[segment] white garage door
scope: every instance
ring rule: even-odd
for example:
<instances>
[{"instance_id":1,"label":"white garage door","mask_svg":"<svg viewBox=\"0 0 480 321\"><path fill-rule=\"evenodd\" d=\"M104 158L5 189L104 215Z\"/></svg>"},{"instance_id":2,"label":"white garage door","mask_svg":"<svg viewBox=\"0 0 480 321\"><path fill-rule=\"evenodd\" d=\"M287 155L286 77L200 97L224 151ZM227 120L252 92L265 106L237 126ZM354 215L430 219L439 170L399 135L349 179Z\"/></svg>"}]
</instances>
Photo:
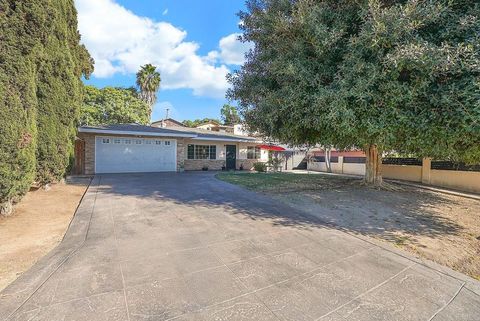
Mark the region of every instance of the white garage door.
<instances>
[{"instance_id":1,"label":"white garage door","mask_svg":"<svg viewBox=\"0 0 480 321\"><path fill-rule=\"evenodd\" d=\"M168 139L135 138L123 137L102 137L96 136L96 143L95 166L96 173L117 173L150 172L176 171L176 140Z\"/></svg>"}]
</instances>

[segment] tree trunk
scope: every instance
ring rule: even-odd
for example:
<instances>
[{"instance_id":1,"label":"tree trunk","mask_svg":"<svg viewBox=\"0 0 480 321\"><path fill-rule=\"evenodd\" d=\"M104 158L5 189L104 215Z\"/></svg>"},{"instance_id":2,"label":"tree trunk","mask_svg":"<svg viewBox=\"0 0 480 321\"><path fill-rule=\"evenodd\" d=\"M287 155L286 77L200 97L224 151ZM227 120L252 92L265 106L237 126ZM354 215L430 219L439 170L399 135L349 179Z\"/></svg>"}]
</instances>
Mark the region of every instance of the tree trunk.
<instances>
[{"instance_id":1,"label":"tree trunk","mask_svg":"<svg viewBox=\"0 0 480 321\"><path fill-rule=\"evenodd\" d=\"M330 173L332 172L331 165L331 148L326 148L325 151L325 160L327 172Z\"/></svg>"},{"instance_id":2,"label":"tree trunk","mask_svg":"<svg viewBox=\"0 0 480 321\"><path fill-rule=\"evenodd\" d=\"M10 216L13 212L13 204L11 200L6 200L5 202L1 203L0 204L0 215L5 216Z\"/></svg>"},{"instance_id":3,"label":"tree trunk","mask_svg":"<svg viewBox=\"0 0 480 321\"><path fill-rule=\"evenodd\" d=\"M376 144L371 144L366 147L365 153L366 151L366 165L365 182L367 185L371 185L378 186L382 185L382 176L381 172L382 160L381 151L380 153Z\"/></svg>"}]
</instances>

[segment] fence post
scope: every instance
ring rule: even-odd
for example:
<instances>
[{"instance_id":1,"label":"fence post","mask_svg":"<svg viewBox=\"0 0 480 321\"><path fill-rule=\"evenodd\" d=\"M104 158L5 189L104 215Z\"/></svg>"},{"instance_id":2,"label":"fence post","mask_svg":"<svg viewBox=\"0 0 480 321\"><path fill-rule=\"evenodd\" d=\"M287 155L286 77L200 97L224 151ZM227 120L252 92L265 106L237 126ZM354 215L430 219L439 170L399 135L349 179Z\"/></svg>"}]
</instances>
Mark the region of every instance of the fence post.
<instances>
[{"instance_id":1,"label":"fence post","mask_svg":"<svg viewBox=\"0 0 480 321\"><path fill-rule=\"evenodd\" d=\"M338 156L338 163L341 170L341 174L345 173L344 172L343 164L344 156Z\"/></svg>"},{"instance_id":2,"label":"fence post","mask_svg":"<svg viewBox=\"0 0 480 321\"><path fill-rule=\"evenodd\" d=\"M431 180L431 158L423 158L422 163L422 183L425 184L430 184Z\"/></svg>"}]
</instances>

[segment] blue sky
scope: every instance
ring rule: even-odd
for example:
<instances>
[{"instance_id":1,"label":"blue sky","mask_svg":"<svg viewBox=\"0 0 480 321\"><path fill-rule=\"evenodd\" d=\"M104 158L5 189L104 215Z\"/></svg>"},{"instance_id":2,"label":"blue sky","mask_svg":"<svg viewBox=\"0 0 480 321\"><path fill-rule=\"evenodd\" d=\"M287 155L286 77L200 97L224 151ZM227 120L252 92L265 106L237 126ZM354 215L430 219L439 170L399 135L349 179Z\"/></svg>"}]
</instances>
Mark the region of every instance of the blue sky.
<instances>
[{"instance_id":1,"label":"blue sky","mask_svg":"<svg viewBox=\"0 0 480 321\"><path fill-rule=\"evenodd\" d=\"M155 64L162 75L162 87L158 95L158 101L151 119L156 120L164 116L166 107L170 108L172 117L181 120L209 117L218 118L221 106L228 101L223 97L228 84L225 80L225 75L243 63L243 56L250 46L237 41L239 19L235 13L245 9L243 0L210 0L206 1L192 0L75 0L79 16L79 27L83 42L96 60L95 73L86 83L100 87L109 86L132 86L135 82L135 73L139 66L149 62Z\"/></svg>"}]
</instances>

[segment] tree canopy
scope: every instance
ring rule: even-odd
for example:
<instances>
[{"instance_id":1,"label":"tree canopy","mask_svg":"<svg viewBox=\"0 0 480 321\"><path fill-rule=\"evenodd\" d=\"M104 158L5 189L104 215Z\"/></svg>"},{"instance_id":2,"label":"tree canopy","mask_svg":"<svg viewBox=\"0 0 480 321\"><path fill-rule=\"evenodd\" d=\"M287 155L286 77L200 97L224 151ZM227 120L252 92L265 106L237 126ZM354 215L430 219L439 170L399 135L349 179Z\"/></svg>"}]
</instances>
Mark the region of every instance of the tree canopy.
<instances>
[{"instance_id":1,"label":"tree canopy","mask_svg":"<svg viewBox=\"0 0 480 321\"><path fill-rule=\"evenodd\" d=\"M480 12L479 1L378 1L249 0L247 4L248 11L240 13L243 31L242 39L256 44L242 68L228 77L233 87L228 94L229 98L239 100L242 113L250 129L291 144L321 144L340 148L363 147L367 150L372 147L422 156L473 162L480 160Z\"/></svg>"},{"instance_id":2,"label":"tree canopy","mask_svg":"<svg viewBox=\"0 0 480 321\"><path fill-rule=\"evenodd\" d=\"M90 125L128 123L149 124L150 120L150 108L145 102L138 98L138 94L135 88L121 88L107 87L100 89L93 86L85 86L85 93L81 110L80 125Z\"/></svg>"},{"instance_id":3,"label":"tree canopy","mask_svg":"<svg viewBox=\"0 0 480 321\"><path fill-rule=\"evenodd\" d=\"M237 108L228 104L224 104L221 110L221 115L224 125L232 126L240 122L240 117L238 113Z\"/></svg>"},{"instance_id":4,"label":"tree canopy","mask_svg":"<svg viewBox=\"0 0 480 321\"><path fill-rule=\"evenodd\" d=\"M218 124L222 124L221 123L218 119L210 118L204 118L202 119L189 120L185 120L182 122L185 126L189 127L194 128L198 126L206 123L213 122Z\"/></svg>"}]
</instances>

